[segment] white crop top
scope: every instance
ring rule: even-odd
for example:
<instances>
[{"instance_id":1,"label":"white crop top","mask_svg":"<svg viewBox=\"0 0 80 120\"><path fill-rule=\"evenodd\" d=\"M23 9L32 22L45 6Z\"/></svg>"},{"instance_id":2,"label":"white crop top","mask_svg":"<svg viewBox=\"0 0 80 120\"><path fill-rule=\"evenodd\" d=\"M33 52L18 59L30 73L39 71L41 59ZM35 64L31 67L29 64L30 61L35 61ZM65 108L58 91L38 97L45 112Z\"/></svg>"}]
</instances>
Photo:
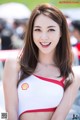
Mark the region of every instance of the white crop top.
<instances>
[{"instance_id":1,"label":"white crop top","mask_svg":"<svg viewBox=\"0 0 80 120\"><path fill-rule=\"evenodd\" d=\"M64 91L64 87L63 80L65 79L63 79L60 81L52 79L42 77L34 75L32 75L27 78L23 80L19 83L18 90L19 107L18 114L19 116L23 114L23 113L32 112L41 112L54 111L61 101L63 96Z\"/></svg>"}]
</instances>

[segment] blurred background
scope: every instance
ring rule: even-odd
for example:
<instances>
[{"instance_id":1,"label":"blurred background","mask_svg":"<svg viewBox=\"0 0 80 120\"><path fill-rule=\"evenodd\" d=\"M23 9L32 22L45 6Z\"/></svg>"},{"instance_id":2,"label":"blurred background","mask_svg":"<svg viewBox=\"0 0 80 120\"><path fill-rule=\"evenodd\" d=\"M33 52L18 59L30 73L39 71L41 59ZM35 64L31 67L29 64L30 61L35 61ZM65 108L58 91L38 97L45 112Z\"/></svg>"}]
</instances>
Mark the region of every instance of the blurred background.
<instances>
[{"instance_id":1,"label":"blurred background","mask_svg":"<svg viewBox=\"0 0 80 120\"><path fill-rule=\"evenodd\" d=\"M80 67L78 69L78 66L80 66L80 4L80 0L12 0L0 0L0 109L4 110L4 98L2 84L2 80L4 68L4 66L6 59L11 57L11 58L15 59L20 53L21 48L23 47L24 43L25 31L26 33L27 29L29 18L31 14L31 12L36 5L43 3L50 3L55 6L57 7L62 11L66 18L68 26L70 36L70 40L73 54L74 54L74 57L73 66L76 66L75 69L77 73L77 70L80 71ZM80 120L80 90L79 90L74 103L71 110L70 111L66 119L68 120L72 120L72 118L75 118L76 120Z\"/></svg>"}]
</instances>

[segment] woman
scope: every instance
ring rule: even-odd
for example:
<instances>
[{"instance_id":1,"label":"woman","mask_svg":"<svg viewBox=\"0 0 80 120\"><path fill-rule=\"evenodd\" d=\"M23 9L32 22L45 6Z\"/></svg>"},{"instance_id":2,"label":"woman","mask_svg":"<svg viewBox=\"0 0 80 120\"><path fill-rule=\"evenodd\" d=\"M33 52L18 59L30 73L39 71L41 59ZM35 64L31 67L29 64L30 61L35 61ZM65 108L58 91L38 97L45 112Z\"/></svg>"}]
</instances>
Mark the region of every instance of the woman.
<instances>
[{"instance_id":1,"label":"woman","mask_svg":"<svg viewBox=\"0 0 80 120\"><path fill-rule=\"evenodd\" d=\"M9 115L9 119L7 120L17 120L19 116L20 120L64 120L70 109L72 105L79 87L79 82L80 76L76 75L74 76L72 69L72 55L69 37L68 32L67 24L64 16L58 9L54 7L49 4L43 4L38 6L34 9L30 18L26 37L25 40L25 44L21 54L19 64L13 60L8 60L5 65L3 83L4 83L4 87L5 101L6 109ZM17 85L18 87L18 94L16 94L17 92ZM5 79L6 75L8 77ZM9 84L7 83L9 80ZM9 91L11 90L12 92ZM69 102L68 100L69 97Z\"/></svg>"}]
</instances>

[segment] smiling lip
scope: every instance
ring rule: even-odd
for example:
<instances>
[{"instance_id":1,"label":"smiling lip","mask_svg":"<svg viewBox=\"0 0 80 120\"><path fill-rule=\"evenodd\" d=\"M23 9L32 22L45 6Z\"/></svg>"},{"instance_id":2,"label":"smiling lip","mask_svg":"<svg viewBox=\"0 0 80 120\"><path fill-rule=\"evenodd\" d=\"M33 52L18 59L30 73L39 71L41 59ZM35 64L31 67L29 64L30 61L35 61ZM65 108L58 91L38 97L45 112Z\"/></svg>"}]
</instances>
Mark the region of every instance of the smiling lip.
<instances>
[{"instance_id":1,"label":"smiling lip","mask_svg":"<svg viewBox=\"0 0 80 120\"><path fill-rule=\"evenodd\" d=\"M52 43L51 42L47 43L44 43L40 42L41 46L45 48L48 47L50 47L48 46Z\"/></svg>"},{"instance_id":2,"label":"smiling lip","mask_svg":"<svg viewBox=\"0 0 80 120\"><path fill-rule=\"evenodd\" d=\"M40 42L41 46L45 48L50 47L48 46L52 43L50 42L48 43L44 42Z\"/></svg>"}]
</instances>

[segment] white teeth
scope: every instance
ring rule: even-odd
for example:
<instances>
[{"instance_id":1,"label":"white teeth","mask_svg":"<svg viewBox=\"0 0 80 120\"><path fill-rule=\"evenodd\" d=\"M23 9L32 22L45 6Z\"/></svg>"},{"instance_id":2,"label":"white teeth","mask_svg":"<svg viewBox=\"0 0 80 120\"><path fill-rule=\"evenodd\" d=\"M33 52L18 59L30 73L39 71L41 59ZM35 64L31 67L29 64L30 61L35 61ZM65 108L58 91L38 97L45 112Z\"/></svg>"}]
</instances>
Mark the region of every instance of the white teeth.
<instances>
[{"instance_id":1,"label":"white teeth","mask_svg":"<svg viewBox=\"0 0 80 120\"><path fill-rule=\"evenodd\" d=\"M48 45L52 42L46 43L48 42L39 42L43 45Z\"/></svg>"}]
</instances>

